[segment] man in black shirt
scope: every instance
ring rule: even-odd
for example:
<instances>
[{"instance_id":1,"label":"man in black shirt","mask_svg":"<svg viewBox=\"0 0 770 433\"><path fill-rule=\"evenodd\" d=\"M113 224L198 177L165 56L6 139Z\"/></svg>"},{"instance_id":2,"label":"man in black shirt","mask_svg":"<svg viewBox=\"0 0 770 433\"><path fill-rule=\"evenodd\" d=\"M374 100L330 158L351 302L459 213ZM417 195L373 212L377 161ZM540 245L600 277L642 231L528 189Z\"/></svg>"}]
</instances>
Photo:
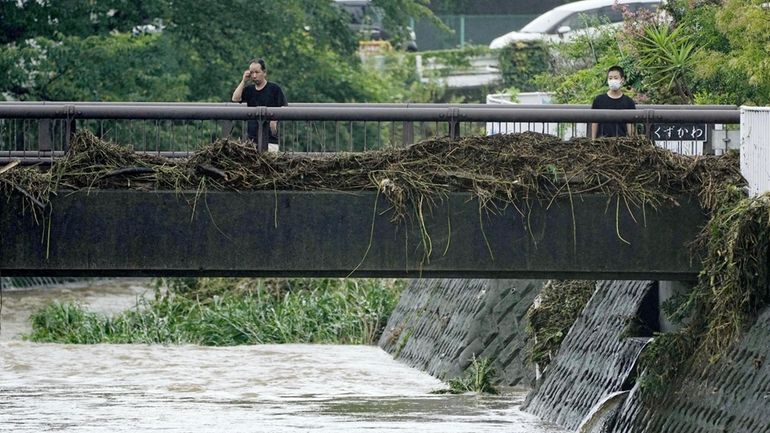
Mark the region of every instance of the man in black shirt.
<instances>
[{"instance_id":1,"label":"man in black shirt","mask_svg":"<svg viewBox=\"0 0 770 433\"><path fill-rule=\"evenodd\" d=\"M266 77L267 71L264 59L255 59L250 62L249 69L243 73L242 79L232 95L232 101L241 103L245 101L249 107L263 106L274 107L287 106L287 100L280 86L272 82L268 82ZM268 150L268 143L278 143L277 121L271 121L263 125L262 146L257 150L264 151ZM258 143L258 125L256 120L249 120L247 130L248 138ZM254 84L246 85L249 78Z\"/></svg>"},{"instance_id":2,"label":"man in black shirt","mask_svg":"<svg viewBox=\"0 0 770 433\"><path fill-rule=\"evenodd\" d=\"M607 75L608 92L595 97L592 104L592 109L635 109L635 104L633 100L622 93L621 88L625 80L625 76L622 67L618 66L613 66L609 68ZM612 137L634 135L635 129L633 122L626 124L619 122L613 122L609 123L591 123L591 138L604 137Z\"/></svg>"}]
</instances>

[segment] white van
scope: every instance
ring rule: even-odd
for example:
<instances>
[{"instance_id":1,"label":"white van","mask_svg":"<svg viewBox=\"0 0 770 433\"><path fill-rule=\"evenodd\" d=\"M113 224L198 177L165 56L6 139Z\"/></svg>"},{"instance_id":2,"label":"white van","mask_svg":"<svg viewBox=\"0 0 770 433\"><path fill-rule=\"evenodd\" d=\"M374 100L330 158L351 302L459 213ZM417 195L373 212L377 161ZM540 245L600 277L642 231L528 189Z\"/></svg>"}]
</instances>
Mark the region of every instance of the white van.
<instances>
[{"instance_id":1,"label":"white van","mask_svg":"<svg viewBox=\"0 0 770 433\"><path fill-rule=\"evenodd\" d=\"M598 27L590 27L598 23L613 25L619 25L623 20L622 9L626 8L630 11L648 10L652 12L657 12L658 7L662 4L662 0L583 0L562 5L542 14L526 25L521 30L508 33L495 39L488 46L493 49L502 48L514 42L541 40L548 42L568 41L578 34L595 32Z\"/></svg>"}]
</instances>

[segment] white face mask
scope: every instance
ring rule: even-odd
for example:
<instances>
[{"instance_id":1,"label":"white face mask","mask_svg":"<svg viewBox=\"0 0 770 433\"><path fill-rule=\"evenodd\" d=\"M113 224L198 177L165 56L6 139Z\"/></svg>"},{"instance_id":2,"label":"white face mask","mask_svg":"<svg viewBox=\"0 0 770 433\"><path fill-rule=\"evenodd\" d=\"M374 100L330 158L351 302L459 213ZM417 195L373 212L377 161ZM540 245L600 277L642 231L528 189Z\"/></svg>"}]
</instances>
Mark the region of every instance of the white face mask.
<instances>
[{"instance_id":1,"label":"white face mask","mask_svg":"<svg viewBox=\"0 0 770 433\"><path fill-rule=\"evenodd\" d=\"M614 91L619 90L621 87L622 80L608 79L607 83L610 89Z\"/></svg>"}]
</instances>

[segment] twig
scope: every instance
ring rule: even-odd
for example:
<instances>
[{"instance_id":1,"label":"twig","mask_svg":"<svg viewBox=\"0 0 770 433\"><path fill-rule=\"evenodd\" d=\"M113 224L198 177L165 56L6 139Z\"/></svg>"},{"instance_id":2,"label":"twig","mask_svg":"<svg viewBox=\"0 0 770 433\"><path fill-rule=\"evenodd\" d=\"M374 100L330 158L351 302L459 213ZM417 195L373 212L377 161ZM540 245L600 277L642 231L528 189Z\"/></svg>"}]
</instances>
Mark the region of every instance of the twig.
<instances>
[{"instance_id":1,"label":"twig","mask_svg":"<svg viewBox=\"0 0 770 433\"><path fill-rule=\"evenodd\" d=\"M228 181L228 177L226 172L213 166L209 164L198 164L197 167L199 170L210 175L214 175Z\"/></svg>"},{"instance_id":2,"label":"twig","mask_svg":"<svg viewBox=\"0 0 770 433\"><path fill-rule=\"evenodd\" d=\"M41 210L45 209L46 205L41 201L36 198L30 193L25 190L19 186L8 181L4 179L0 179L3 182L9 185L28 198L34 205L38 206Z\"/></svg>"},{"instance_id":3,"label":"twig","mask_svg":"<svg viewBox=\"0 0 770 433\"><path fill-rule=\"evenodd\" d=\"M155 173L155 169L148 167L128 167L114 170L107 173L102 176L104 178L125 175L148 174Z\"/></svg>"},{"instance_id":4,"label":"twig","mask_svg":"<svg viewBox=\"0 0 770 433\"><path fill-rule=\"evenodd\" d=\"M1 168L0 169L0 174L2 174L8 171L16 166L20 164L21 161L19 160L14 160L5 166Z\"/></svg>"}]
</instances>

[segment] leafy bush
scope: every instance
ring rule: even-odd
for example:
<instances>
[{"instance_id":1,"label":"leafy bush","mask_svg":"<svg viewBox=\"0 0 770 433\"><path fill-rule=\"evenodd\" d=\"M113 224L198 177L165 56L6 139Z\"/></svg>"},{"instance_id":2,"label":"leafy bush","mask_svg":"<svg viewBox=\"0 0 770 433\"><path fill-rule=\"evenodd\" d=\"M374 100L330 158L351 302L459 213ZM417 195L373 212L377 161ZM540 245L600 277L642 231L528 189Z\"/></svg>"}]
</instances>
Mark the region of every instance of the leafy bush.
<instances>
[{"instance_id":1,"label":"leafy bush","mask_svg":"<svg viewBox=\"0 0 770 433\"><path fill-rule=\"evenodd\" d=\"M491 394L498 394L497 390L492 384L495 375L495 371L492 367L491 362L488 358L476 358L474 354L471 364L461 377L454 378L449 381L450 389L450 393L458 393L471 392Z\"/></svg>"},{"instance_id":2,"label":"leafy bush","mask_svg":"<svg viewBox=\"0 0 770 433\"><path fill-rule=\"evenodd\" d=\"M514 87L524 92L539 90L534 80L537 75L547 73L551 70L550 60L548 47L545 43L538 41L531 42L518 42L507 46L499 51L499 65L501 72L504 86L508 88Z\"/></svg>"},{"instance_id":3,"label":"leafy bush","mask_svg":"<svg viewBox=\"0 0 770 433\"><path fill-rule=\"evenodd\" d=\"M670 19L646 13L624 11L625 21L622 30L607 30L592 38L579 38L571 42L553 46L553 70L538 77L536 81L541 88L555 93L554 102L569 103L589 103L593 96L606 90L604 79L608 67L618 63L626 70L628 90L637 103L759 104L770 104L770 62L767 49L767 36L770 32L765 10L757 5L748 5L742 0L692 2L685 0L673 0L663 5Z\"/></svg>"},{"instance_id":4,"label":"leafy bush","mask_svg":"<svg viewBox=\"0 0 770 433\"><path fill-rule=\"evenodd\" d=\"M696 375L704 370L704 366L718 361L755 321L760 311L770 304L770 193L754 198L745 198L739 189L728 189L722 205L712 217L702 233L703 240L708 252L697 284L687 295L678 298L676 304L668 306L675 320L687 320L685 327L677 333L658 336L643 352L642 364L646 372L643 381L644 389L654 397L675 388L678 380L689 375Z\"/></svg>"},{"instance_id":5,"label":"leafy bush","mask_svg":"<svg viewBox=\"0 0 770 433\"><path fill-rule=\"evenodd\" d=\"M34 313L31 318L33 329L28 337L31 341L86 344L105 343L152 343L195 344L219 346L271 343L313 343L372 344L376 342L398 300L403 284L399 280L328 279L260 280L208 278L193 283L187 278L160 281L154 300L140 299L135 308L112 317L90 312L80 305L53 303Z\"/></svg>"}]
</instances>

